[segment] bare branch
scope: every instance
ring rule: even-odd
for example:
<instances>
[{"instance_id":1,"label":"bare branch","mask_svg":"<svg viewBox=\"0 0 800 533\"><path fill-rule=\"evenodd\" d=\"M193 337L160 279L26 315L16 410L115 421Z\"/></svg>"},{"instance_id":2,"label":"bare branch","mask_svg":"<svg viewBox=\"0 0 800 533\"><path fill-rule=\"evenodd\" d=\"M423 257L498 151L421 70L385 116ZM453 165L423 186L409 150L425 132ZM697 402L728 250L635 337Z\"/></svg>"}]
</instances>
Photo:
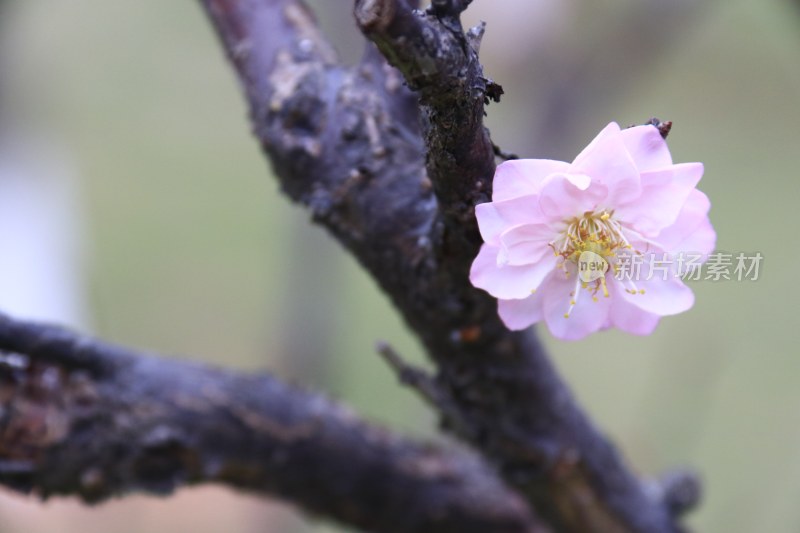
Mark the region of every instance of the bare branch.
<instances>
[{"instance_id":1,"label":"bare branch","mask_svg":"<svg viewBox=\"0 0 800 533\"><path fill-rule=\"evenodd\" d=\"M458 16L470 2L461 0L445 0L434 2L426 13L411 9L405 2L398 0L357 0L355 4L355 18L364 34L376 44L390 63L402 72L410 88L418 92L425 117L426 168L435 192L452 247L461 247L460 238L468 241L463 252L470 255L478 239L477 227L472 209L475 204L488 200L491 190L491 180L494 170L493 148L487 131L483 126L484 104L490 91L477 55L477 51L466 39ZM479 43L481 31L477 30L469 36L472 44Z\"/></svg>"},{"instance_id":2,"label":"bare branch","mask_svg":"<svg viewBox=\"0 0 800 533\"><path fill-rule=\"evenodd\" d=\"M556 530L582 532L646 531L671 533L679 528L666 503L644 491L611 444L590 424L531 332L509 332L498 319L494 300L468 283L469 266L481 245L471 207L490 196L495 152L481 121L489 84L455 14L467 2L443 3L428 12L414 11L405 0L360 0L355 3L358 24L418 93L423 113L423 142L413 126L408 93L392 76L375 76L377 59L350 71L331 63L315 44L307 54L300 44L309 30L305 24L298 30L290 13L300 2L287 0L203 0L244 85L256 133L271 160L281 185L291 197L309 207L315 219L344 244L374 277L422 341L437 368L436 384L448 393L461 414L475 429L462 436L497 466L504 479L518 490ZM250 55L237 54L238 44L268 37L274 40ZM316 33L311 43L323 41Z\"/></svg>"},{"instance_id":3,"label":"bare branch","mask_svg":"<svg viewBox=\"0 0 800 533\"><path fill-rule=\"evenodd\" d=\"M391 346L385 343L378 343L378 352L396 373L402 383L412 388L441 415L441 426L457 434L464 439L469 441L476 438L478 429L473 426L461 410L448 389L444 387L425 371L407 364L394 350Z\"/></svg>"},{"instance_id":4,"label":"bare branch","mask_svg":"<svg viewBox=\"0 0 800 533\"><path fill-rule=\"evenodd\" d=\"M476 457L462 450L413 442L359 420L352 412L324 397L288 386L267 375L245 375L183 361L157 358L99 342L52 326L16 321L0 315L0 386L0 483L24 492L36 491L42 497L73 494L91 503L134 490L165 494L182 485L214 482L286 499L311 512L375 532L540 532L524 501L506 489Z\"/></svg>"}]
</instances>

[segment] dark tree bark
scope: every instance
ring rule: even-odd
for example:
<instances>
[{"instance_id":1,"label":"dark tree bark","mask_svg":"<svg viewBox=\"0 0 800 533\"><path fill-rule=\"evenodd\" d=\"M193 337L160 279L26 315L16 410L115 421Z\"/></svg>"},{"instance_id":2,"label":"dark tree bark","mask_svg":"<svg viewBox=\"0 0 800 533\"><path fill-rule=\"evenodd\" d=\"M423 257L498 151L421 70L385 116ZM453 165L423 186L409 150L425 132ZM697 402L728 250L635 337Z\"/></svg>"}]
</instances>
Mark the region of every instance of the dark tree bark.
<instances>
[{"instance_id":1,"label":"dark tree bark","mask_svg":"<svg viewBox=\"0 0 800 533\"><path fill-rule=\"evenodd\" d=\"M469 444L498 473L462 451L432 449L374 429L326 401L264 378L239 376L224 371L146 357L74 338L60 331L4 319L0 333L0 349L24 355L33 363L17 370L4 406L14 425L0 424L0 457L7 458L1 481L45 493L74 493L90 499L129 488L151 489L183 482L218 481L291 499L306 509L375 531L536 531L533 509L552 530L574 532L679 532L679 515L697 501L697 485L690 476L671 476L669 484L644 483L630 472L617 451L579 408L532 332L509 332L498 319L495 300L470 285L467 271L480 246L473 206L490 198L496 151L483 124L484 106L503 90L485 76L477 56L483 27L464 32L459 19L469 0L434 0L427 11L418 11L407 0L356 0L355 21L371 42L361 65L343 68L300 0L201 0L245 90L255 134L273 166L284 191L303 206L369 271L425 346L438 372L434 378L406 366L388 347L381 350L405 382L417 388L441 414L443 427ZM20 447L9 429L37 425L36 413L54 410L65 427L55 444L41 435ZM81 401L74 398L75 379L104 402L83 426ZM29 392L18 383L53 382L59 394L47 393L37 409L38 384ZM339 460L357 466L358 476L337 466ZM80 467L65 467L64 456ZM121 445L122 459L111 460Z\"/></svg>"},{"instance_id":2,"label":"dark tree bark","mask_svg":"<svg viewBox=\"0 0 800 533\"><path fill-rule=\"evenodd\" d=\"M163 359L81 337L60 328L17 321L0 315L0 354L7 354L0 362L0 483L23 492L36 491L40 496L75 495L90 503L135 490L165 495L180 485L212 482L287 499L306 510L372 531L401 532L542 532L523 500L508 490L481 460L463 449L411 441L360 420L351 411L321 395L287 385L267 375L245 375L180 360Z\"/></svg>"}]
</instances>

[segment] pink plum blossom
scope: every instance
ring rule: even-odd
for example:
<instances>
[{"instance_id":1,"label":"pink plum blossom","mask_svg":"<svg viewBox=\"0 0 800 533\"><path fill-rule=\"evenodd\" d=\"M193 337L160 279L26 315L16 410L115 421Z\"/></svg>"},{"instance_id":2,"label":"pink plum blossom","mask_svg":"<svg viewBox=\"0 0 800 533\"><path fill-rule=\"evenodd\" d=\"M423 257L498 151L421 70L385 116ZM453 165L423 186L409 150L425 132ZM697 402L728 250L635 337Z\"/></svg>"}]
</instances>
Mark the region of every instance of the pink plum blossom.
<instances>
[{"instance_id":1,"label":"pink plum blossom","mask_svg":"<svg viewBox=\"0 0 800 533\"><path fill-rule=\"evenodd\" d=\"M692 308L695 295L682 281L678 266L682 257L693 257L701 263L714 248L716 236L708 217L710 204L706 195L695 188L703 173L702 163L673 164L666 142L656 127L649 125L622 129L612 122L570 163L545 159L511 160L496 167L492 201L476 206L476 216L484 243L470 270L470 282L498 299L498 314L509 329L520 330L543 320L554 337L575 341L593 332L613 327L637 335L651 334L662 316L677 314Z\"/></svg>"}]
</instances>

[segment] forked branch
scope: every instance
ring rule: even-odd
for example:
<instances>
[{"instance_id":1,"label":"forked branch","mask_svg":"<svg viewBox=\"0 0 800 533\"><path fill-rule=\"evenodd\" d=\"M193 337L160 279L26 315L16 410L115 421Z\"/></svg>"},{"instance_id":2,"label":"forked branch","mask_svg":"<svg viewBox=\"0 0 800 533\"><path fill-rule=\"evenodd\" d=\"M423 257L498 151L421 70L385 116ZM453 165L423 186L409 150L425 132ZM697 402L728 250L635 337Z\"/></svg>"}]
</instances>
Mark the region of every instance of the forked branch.
<instances>
[{"instance_id":1,"label":"forked branch","mask_svg":"<svg viewBox=\"0 0 800 533\"><path fill-rule=\"evenodd\" d=\"M408 0L356 0L355 15L361 29L389 63L370 45L360 66L343 68L301 0L201 0L245 91L255 134L273 166L282 188L354 255L379 284L423 344L438 373L417 383L443 401L433 402L444 418L444 427L471 445L500 475L466 452L421 445L368 425L326 399L285 386L275 380L152 357L82 339L61 330L0 318L0 349L15 355L0 369L0 482L26 490L36 489L43 494L72 493L93 501L127 489L168 490L177 484L216 481L288 498L309 510L375 531L537 531L532 509L556 532L679 532L679 515L698 499L698 488L685 480L652 490L632 474L616 450L581 410L532 333L507 331L497 316L495 300L470 285L467 272L480 246L473 206L490 198L495 151L483 123L484 106L503 91L485 76L477 56L483 26L464 32L458 17L468 0L435 0L425 12Z\"/></svg>"}]
</instances>

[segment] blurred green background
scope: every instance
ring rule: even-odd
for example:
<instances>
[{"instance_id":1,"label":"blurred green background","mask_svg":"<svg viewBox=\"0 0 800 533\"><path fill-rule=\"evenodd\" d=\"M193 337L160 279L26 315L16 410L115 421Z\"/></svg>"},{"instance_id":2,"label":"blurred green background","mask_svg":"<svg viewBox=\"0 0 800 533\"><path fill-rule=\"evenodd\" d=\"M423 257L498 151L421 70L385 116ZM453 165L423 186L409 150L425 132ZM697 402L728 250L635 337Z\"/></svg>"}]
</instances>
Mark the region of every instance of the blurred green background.
<instances>
[{"instance_id":1,"label":"blurred green background","mask_svg":"<svg viewBox=\"0 0 800 533\"><path fill-rule=\"evenodd\" d=\"M587 410L644 475L687 464L702 472L706 498L689 520L701 532L798 532L800 525L800 371L797 267L800 256L792 241L800 191L800 8L787 0L672 1L654 0L477 0L467 14L467 22L488 22L482 53L486 73L506 88L502 103L490 106L488 122L498 145L525 156L570 159L608 122L639 123L654 115L675 122L670 144L675 161L703 161L707 170L700 187L711 197L719 250L764 254L758 282L695 282L697 304L689 313L665 319L655 334L642 339L610 331L576 343L556 342L542 332L554 358ZM370 279L320 229L309 226L308 215L282 197L248 129L244 99L197 2L54 0L5 1L0 19L0 127L7 137L46 138L48 149L68 156L81 241L79 288L83 298L63 320L117 342L245 369L269 369L282 377L327 390L368 417L418 435L433 435L434 418L410 391L403 389L372 351L376 339L388 340L410 359L423 362L420 350ZM320 532L341 530L296 514L291 507L218 488L185 489L169 499L135 496L90 509L61 498L43 504L0 489L0 533L124 533L181 530L197 532ZM355 61L363 45L350 20L351 1L315 1L324 25L348 61Z\"/></svg>"}]
</instances>

